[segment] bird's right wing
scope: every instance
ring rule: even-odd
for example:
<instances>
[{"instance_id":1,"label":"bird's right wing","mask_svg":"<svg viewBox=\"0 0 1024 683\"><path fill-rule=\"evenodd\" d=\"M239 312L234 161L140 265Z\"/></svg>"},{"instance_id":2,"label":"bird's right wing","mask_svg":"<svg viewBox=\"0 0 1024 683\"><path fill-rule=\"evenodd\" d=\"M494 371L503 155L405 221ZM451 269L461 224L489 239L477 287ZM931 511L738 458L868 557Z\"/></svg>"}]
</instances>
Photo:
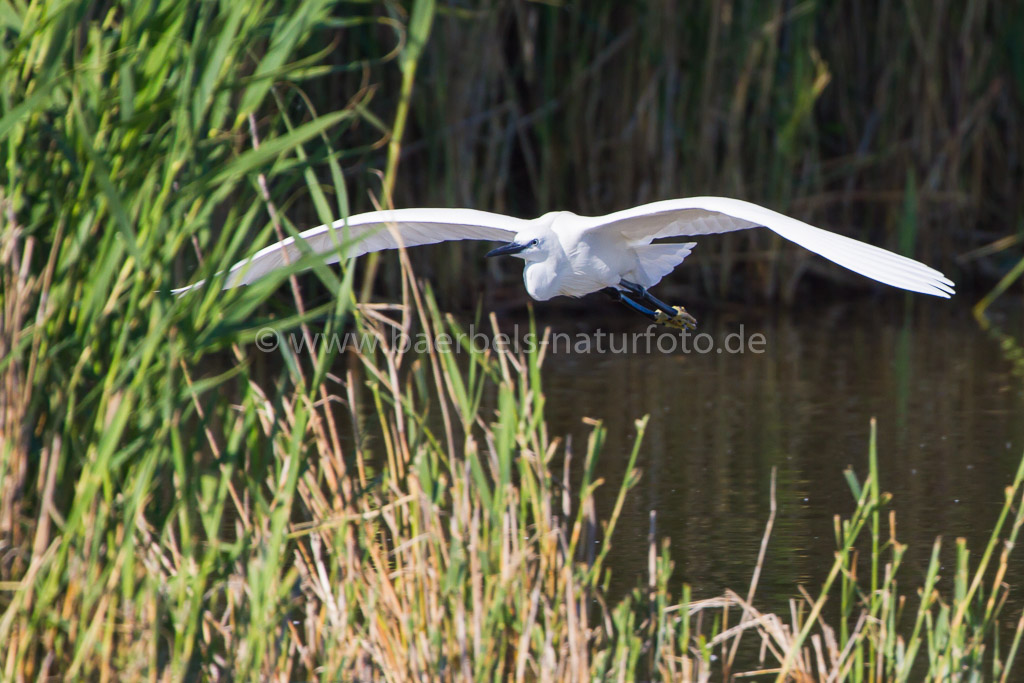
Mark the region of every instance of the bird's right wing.
<instances>
[{"instance_id":1,"label":"bird's right wing","mask_svg":"<svg viewBox=\"0 0 1024 683\"><path fill-rule=\"evenodd\" d=\"M444 241L469 239L495 241L511 241L530 221L472 209L411 208L363 213L304 231L297 237L314 253L325 255L324 263L335 263L344 258L356 257L373 251L432 244ZM259 251L251 257L231 266L224 289L250 284L276 269L298 261L304 252L291 236ZM201 281L193 285L173 290L177 295L202 285Z\"/></svg>"},{"instance_id":2,"label":"bird's right wing","mask_svg":"<svg viewBox=\"0 0 1024 683\"><path fill-rule=\"evenodd\" d=\"M722 197L694 197L655 202L599 217L580 217L584 231L613 231L635 245L648 245L655 239L679 236L693 236L764 227L838 264L872 279L900 288L946 298L953 294L954 283L940 272L914 260L866 243L824 230L750 202Z\"/></svg>"}]
</instances>

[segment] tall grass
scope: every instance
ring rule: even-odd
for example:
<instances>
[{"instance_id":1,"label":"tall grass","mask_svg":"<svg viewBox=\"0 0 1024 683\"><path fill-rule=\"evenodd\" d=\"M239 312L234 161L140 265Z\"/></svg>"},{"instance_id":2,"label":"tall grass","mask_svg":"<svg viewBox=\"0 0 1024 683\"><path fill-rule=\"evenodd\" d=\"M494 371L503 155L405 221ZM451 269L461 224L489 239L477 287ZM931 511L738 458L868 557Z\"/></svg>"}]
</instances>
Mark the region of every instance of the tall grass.
<instances>
[{"instance_id":1,"label":"tall grass","mask_svg":"<svg viewBox=\"0 0 1024 683\"><path fill-rule=\"evenodd\" d=\"M426 38L434 6L416 2L408 16L391 4L339 21L330 2L158 3L48 3L8 6L0 50L0 534L0 664L5 680L48 677L115 679L244 678L302 679L663 678L698 680L735 672L861 680L1009 676L1021 629L1008 644L995 638L1006 590L1000 584L1022 519L1020 472L989 544L976 566L960 543L952 591L939 591L936 559L916 601L896 584L902 547L880 518L884 502L874 465L864 483L849 479L858 505L848 521L837 520L837 563L817 597L794 598L792 615L765 614L755 608L756 578L745 594L695 603L673 577L670 550L651 519L648 570L631 593L613 604L607 590L617 521L634 483L646 419L637 421L637 442L628 454L601 454L604 429L594 423L587 445L567 443L548 432L542 383L543 351L409 352L391 345L393 329L460 338L463 332L419 285L403 253L395 305L356 304L355 269L313 268L331 298L325 303L308 302L293 275L307 259L254 286L222 293L217 273L265 241L294 230L288 216L314 213L319 221L347 214L345 137L371 129L388 140L385 174L400 193L401 114L383 118L371 109L372 89L359 90L343 107L317 115L300 86L325 73L330 42L378 44L386 34L399 44L374 56L403 55L398 75L416 81L409 39ZM594 478L598 457L628 457L627 477L615 488ZM314 341L316 333L350 332L377 345L346 353ZM268 354L256 344L291 335L317 350L300 354L285 342ZM211 284L180 300L167 291L192 277ZM829 597L842 605L839 625L825 623L822 606ZM598 519L597 496L615 497L609 517ZM288 301L267 301L286 280ZM365 67L355 58L336 69Z\"/></svg>"},{"instance_id":2,"label":"tall grass","mask_svg":"<svg viewBox=\"0 0 1024 683\"><path fill-rule=\"evenodd\" d=\"M281 224L264 216L308 171L298 146L359 119L359 99L351 107L292 125L270 97L278 79L300 80L315 70L333 3L93 3L65 2L8 7L0 56L3 232L2 435L0 536L4 547L2 636L6 677L59 673L73 677L146 669L181 676L196 668L205 607L232 599L225 582L233 560L250 559L266 571L250 578L261 583L242 630L251 636L234 664L241 671L273 668L272 624L278 624L278 555L262 556L265 534L283 534L299 467L287 470L292 493L251 484L285 472L275 454L305 454L301 438L285 443L277 426L261 441L258 430L265 398L234 371L194 380L196 359L216 348L228 348L268 289L252 290L228 305L212 290L185 303L167 296L168 285L184 278L179 255L195 246L209 275ZM233 553L223 554L218 523L228 497L235 505L269 508L268 526L231 533ZM344 195L332 209L315 181L308 184L315 205L326 216L344 212ZM325 429L304 403L293 417ZM212 389L241 391L238 410ZM336 276L321 268L331 285L340 290ZM165 582L160 566L173 569L174 578ZM278 182L268 189L262 172Z\"/></svg>"},{"instance_id":3,"label":"tall grass","mask_svg":"<svg viewBox=\"0 0 1024 683\"><path fill-rule=\"evenodd\" d=\"M182 367L181 403L194 409L175 439L193 442L195 462L153 441L123 448L137 467L108 465L109 488L97 468L84 467L76 487L98 480L82 515L53 494L56 466L49 465L39 503L21 511L20 522L36 531L18 547L26 565L6 575L0 637L10 644L4 669L14 678L51 674L97 677L261 676L288 680L318 675L349 680L427 678L470 680L501 678L708 680L716 676L770 674L781 680L967 680L981 676L1008 680L1024 625L1018 624L1009 643L1000 643L997 632L1008 589L1002 582L1024 517L1024 460L1011 487L989 544L974 567L963 541L959 541L952 590L939 591L939 541L921 587L908 593L899 588L902 555L894 514L885 526L873 436L866 481L846 473L857 505L849 519L836 518L837 555L821 592L792 600L790 615L766 613L754 606L760 566L769 550L775 496L759 561L745 598L729 590L721 598L691 602L687 585L674 596L669 544L660 541L652 514L647 575L616 605L605 599L615 526L628 493L640 475L635 465L647 420L637 421L637 440L607 521L594 515L602 482L593 478L605 431L597 423L583 452L547 434L541 383L543 346L529 353L475 350L458 324L438 312L430 294L420 292L407 267L408 297L389 319L373 308L355 314L362 343L346 376L320 379L331 390L328 405L315 400L325 357L308 358L282 343L279 370L262 382L243 365L248 358L238 350L240 398L229 402L192 368ZM421 356L391 346L394 327L464 342L464 358L429 347ZM333 417L350 419L350 447L342 449L335 434L315 424ZM58 450L43 449L43 459L59 463L71 454L58 440ZM827 622L822 608L829 601L839 606L839 624ZM340 289L346 300L353 290L350 274ZM8 485L5 501L25 497ZM6 457L7 468L30 463ZM40 528L57 527L43 543Z\"/></svg>"}]
</instances>

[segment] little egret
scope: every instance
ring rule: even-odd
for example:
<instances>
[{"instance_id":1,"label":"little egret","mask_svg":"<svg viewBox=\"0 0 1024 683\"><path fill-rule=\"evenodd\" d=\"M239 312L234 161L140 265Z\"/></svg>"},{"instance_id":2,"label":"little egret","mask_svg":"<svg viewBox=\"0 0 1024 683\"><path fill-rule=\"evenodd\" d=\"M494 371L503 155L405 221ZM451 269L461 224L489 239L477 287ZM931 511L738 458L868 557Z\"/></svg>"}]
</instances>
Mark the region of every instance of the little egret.
<instances>
[{"instance_id":1,"label":"little egret","mask_svg":"<svg viewBox=\"0 0 1024 683\"><path fill-rule=\"evenodd\" d=\"M658 324L692 328L696 321L681 307L667 305L648 291L690 254L696 243L654 242L659 239L695 236L764 227L852 271L894 287L946 298L954 293L954 283L939 272L919 262L856 240L832 233L752 203L723 197L697 197L660 201L598 217L580 216L568 211L550 212L530 221L473 209L411 208L364 213L305 231L298 236L313 253L324 254L327 263L376 251L468 239L506 242L486 256L512 255L525 260L524 280L528 295L541 302L560 295L578 297L600 290ZM291 236L230 267L224 289L249 284L303 255ZM173 291L180 294L204 284L200 282Z\"/></svg>"}]
</instances>

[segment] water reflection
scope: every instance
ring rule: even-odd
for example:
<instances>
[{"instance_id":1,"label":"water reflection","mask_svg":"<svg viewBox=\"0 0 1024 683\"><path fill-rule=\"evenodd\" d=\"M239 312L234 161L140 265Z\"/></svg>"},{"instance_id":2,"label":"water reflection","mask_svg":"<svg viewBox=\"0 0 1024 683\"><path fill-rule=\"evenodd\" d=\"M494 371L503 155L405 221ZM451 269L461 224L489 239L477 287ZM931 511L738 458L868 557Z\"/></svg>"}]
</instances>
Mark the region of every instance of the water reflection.
<instances>
[{"instance_id":1,"label":"water reflection","mask_svg":"<svg viewBox=\"0 0 1024 683\"><path fill-rule=\"evenodd\" d=\"M610 513L614 487L622 478L636 416L652 415L640 458L643 480L628 500L613 543L613 584L617 591L633 586L646 570L648 513L657 509L660 535L670 537L675 564L674 585L689 581L698 597L719 594L727 587L744 592L756 559L768 507L770 468L778 467L778 515L759 592L761 606L781 608L800 583L815 591L831 564L834 548L832 515L852 510L852 499L841 472L850 464L862 478L866 472L869 419L878 417L882 488L893 493L900 541L911 544L902 575L904 587L920 585L934 538L943 534L950 559L954 537L967 536L974 557L979 556L1024 448L1024 394L994 342L980 331L963 306L918 298L908 307L881 307L870 301L824 309L785 311L766 318L753 313L703 315L703 329L718 339L739 329L765 334L764 353L558 354L546 362L544 379L552 433L586 434L581 416L604 419L610 437L598 468L609 483L601 515ZM636 318L624 318L608 332L635 329ZM569 325L558 330L574 334L589 330Z\"/></svg>"}]
</instances>

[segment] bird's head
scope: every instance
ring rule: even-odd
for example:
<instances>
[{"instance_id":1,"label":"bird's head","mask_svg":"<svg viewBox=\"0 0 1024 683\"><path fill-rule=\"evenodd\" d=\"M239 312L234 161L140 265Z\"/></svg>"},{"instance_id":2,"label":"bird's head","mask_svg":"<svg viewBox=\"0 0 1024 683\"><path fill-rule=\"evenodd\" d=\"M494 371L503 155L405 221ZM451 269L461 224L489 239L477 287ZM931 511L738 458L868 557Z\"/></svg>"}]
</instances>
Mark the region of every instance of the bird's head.
<instances>
[{"instance_id":1,"label":"bird's head","mask_svg":"<svg viewBox=\"0 0 1024 683\"><path fill-rule=\"evenodd\" d=\"M553 235L529 231L517 233L515 240L505 244L487 253L485 257L492 257L506 255L515 256L529 262L539 262L547 259L551 250L550 240L554 239Z\"/></svg>"}]
</instances>

